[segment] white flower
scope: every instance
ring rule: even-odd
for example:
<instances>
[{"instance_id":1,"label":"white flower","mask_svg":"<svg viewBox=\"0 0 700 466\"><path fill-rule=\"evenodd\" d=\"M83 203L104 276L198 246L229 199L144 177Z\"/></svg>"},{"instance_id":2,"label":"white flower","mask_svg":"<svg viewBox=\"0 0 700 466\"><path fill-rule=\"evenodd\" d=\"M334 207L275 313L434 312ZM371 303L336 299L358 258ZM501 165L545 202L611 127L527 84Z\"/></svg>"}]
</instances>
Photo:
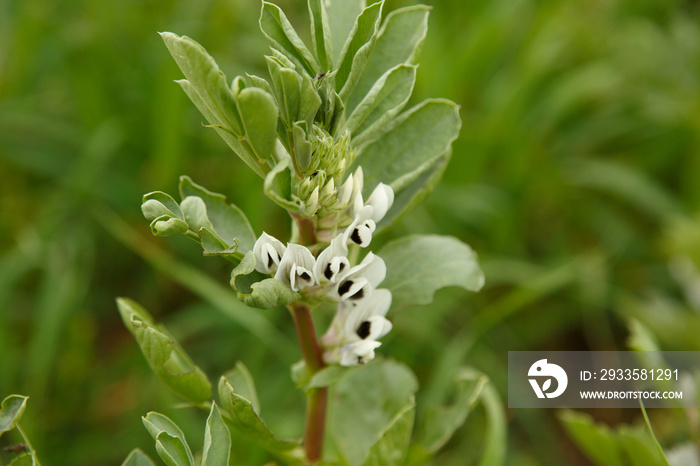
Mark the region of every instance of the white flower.
<instances>
[{"instance_id":1,"label":"white flower","mask_svg":"<svg viewBox=\"0 0 700 466\"><path fill-rule=\"evenodd\" d=\"M374 350L382 344L377 340L387 334L392 328L392 324L385 317L391 303L391 291L384 289L377 289L363 305L355 307L339 303L337 312L330 329L323 337L322 342L330 350L325 353L324 358L328 363L339 363L344 366L354 365L369 362L374 358Z\"/></svg>"},{"instance_id":2,"label":"white flower","mask_svg":"<svg viewBox=\"0 0 700 466\"><path fill-rule=\"evenodd\" d=\"M282 257L278 268L274 278L290 285L293 291L299 291L305 287L314 285L316 282L313 271L315 264L315 260L312 254L306 247L296 244L288 243L286 251Z\"/></svg>"},{"instance_id":3,"label":"white flower","mask_svg":"<svg viewBox=\"0 0 700 466\"><path fill-rule=\"evenodd\" d=\"M373 206L372 219L376 224L384 217L394 201L394 193L391 187L383 183L379 183L373 191L364 206Z\"/></svg>"},{"instance_id":4,"label":"white flower","mask_svg":"<svg viewBox=\"0 0 700 466\"><path fill-rule=\"evenodd\" d=\"M369 297L374 289L382 282L386 275L386 267L384 261L370 251L361 263L346 272L338 277L338 285L335 289L336 296L342 301L348 301L356 304Z\"/></svg>"},{"instance_id":5,"label":"white flower","mask_svg":"<svg viewBox=\"0 0 700 466\"><path fill-rule=\"evenodd\" d=\"M347 246L343 239L342 235L339 235L331 241L330 245L319 254L314 269L314 273L318 283L327 282L335 283L340 275L350 269L350 265L347 257L348 251Z\"/></svg>"},{"instance_id":6,"label":"white flower","mask_svg":"<svg viewBox=\"0 0 700 466\"><path fill-rule=\"evenodd\" d=\"M269 274L276 271L287 248L279 240L263 232L257 240L254 246L253 251L256 261L255 269L259 272Z\"/></svg>"},{"instance_id":7,"label":"white flower","mask_svg":"<svg viewBox=\"0 0 700 466\"><path fill-rule=\"evenodd\" d=\"M351 241L363 247L367 247L370 243L372 239L372 235L376 229L376 224L384 217L394 201L394 193L392 188L384 183L380 183L373 191L366 203L363 206L361 192L356 193L353 207L354 219L344 232L345 242Z\"/></svg>"},{"instance_id":8,"label":"white flower","mask_svg":"<svg viewBox=\"0 0 700 466\"><path fill-rule=\"evenodd\" d=\"M376 228L376 224L373 219L374 207L369 205L363 207L357 214L353 222L347 227L343 233L343 239L346 245L348 241L352 241L362 247L366 247L371 243L372 235Z\"/></svg>"}]
</instances>

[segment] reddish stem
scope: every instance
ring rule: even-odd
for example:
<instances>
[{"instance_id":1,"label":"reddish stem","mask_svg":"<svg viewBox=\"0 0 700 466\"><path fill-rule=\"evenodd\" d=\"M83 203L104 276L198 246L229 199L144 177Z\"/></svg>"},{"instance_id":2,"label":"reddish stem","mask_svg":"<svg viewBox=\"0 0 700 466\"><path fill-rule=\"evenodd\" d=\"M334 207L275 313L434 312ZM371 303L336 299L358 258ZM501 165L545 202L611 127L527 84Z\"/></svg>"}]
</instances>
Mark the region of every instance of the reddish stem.
<instances>
[{"instance_id":1,"label":"reddish stem","mask_svg":"<svg viewBox=\"0 0 700 466\"><path fill-rule=\"evenodd\" d=\"M304 442L306 457L309 463L316 463L322 458L328 395L327 387L311 388L307 392L306 424ZM325 366L322 355L322 350L318 342L309 307L304 303L296 303L291 306L292 314L304 361L311 376L317 372Z\"/></svg>"}]
</instances>

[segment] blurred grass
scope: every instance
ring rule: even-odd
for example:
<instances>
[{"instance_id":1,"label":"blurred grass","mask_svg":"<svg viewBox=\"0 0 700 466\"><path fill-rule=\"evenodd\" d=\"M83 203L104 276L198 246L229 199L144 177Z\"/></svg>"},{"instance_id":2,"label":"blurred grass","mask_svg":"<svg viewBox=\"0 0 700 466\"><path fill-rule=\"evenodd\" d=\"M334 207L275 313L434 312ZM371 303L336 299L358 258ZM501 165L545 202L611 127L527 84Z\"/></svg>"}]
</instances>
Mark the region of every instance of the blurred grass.
<instances>
[{"instance_id":1,"label":"blurred grass","mask_svg":"<svg viewBox=\"0 0 700 466\"><path fill-rule=\"evenodd\" d=\"M297 358L289 316L274 311L242 317L227 293L227 264L204 257L184 239L154 240L139 210L141 194L155 190L174 192L181 173L228 197L247 213L255 229L284 236L289 227L283 213L261 195L259 179L245 170L171 81L181 76L155 31L170 30L196 38L212 53L230 78L245 71L265 76L262 54L267 50L257 27L258 1L244 0L106 2L27 0L0 3L0 390L0 394L23 393L31 396L24 424L47 465L117 465L132 447L153 448L138 418L150 410L168 411L183 427L192 445L201 444L203 414L171 409L176 401L153 377L117 315L113 297L125 295L138 300L166 324L213 379L242 359L254 374L267 422L282 434L300 436L302 396L292 389L287 366ZM443 183L425 203L404 218L388 235L410 231L452 234L478 250L487 275L487 288L476 296L445 289L430 307L410 309L392 317L395 324L382 352L414 367L422 386L418 406L442 400L456 366L476 365L493 379L502 398L506 392L506 350L625 350L626 320L632 316L653 329L665 350L698 350L700 243L700 27L697 4L688 1L442 0L434 3L413 101L443 96L459 102L464 125ZM551 412L509 411L507 464L587 464L564 437ZM479 455L489 406L469 421L436 464L460 464ZM673 412L654 412L651 417L661 441L688 437L693 427L676 423ZM306 24L304 3L280 1L296 25ZM257 464L266 458L239 441L242 463ZM636 413L609 411L597 415L611 423L636 417ZM182 273L199 275L198 287L183 287ZM669 272L669 260L688 265ZM387 1L390 10L411 2Z\"/></svg>"}]
</instances>

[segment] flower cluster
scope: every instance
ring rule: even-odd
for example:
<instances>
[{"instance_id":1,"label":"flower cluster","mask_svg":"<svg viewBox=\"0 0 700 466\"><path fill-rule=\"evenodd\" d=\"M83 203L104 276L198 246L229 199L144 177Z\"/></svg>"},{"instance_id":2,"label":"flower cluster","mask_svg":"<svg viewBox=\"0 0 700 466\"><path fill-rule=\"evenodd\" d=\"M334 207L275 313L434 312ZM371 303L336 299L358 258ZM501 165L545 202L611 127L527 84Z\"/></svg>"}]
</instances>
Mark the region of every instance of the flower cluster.
<instances>
[{"instance_id":1,"label":"flower cluster","mask_svg":"<svg viewBox=\"0 0 700 466\"><path fill-rule=\"evenodd\" d=\"M378 340L392 329L392 325L385 317L391 303L391 291L377 288L386 276L385 262L370 251L359 264L353 265L348 257L349 245L355 244L363 248L369 246L377 223L384 217L394 200L393 190L387 185L379 183L365 203L362 197L362 172L360 168L348 178L350 185L355 187L348 196L349 212L354 217L350 224L330 240L330 244L315 257L309 249L301 245L290 243L286 245L263 231L253 248L257 271L266 274L274 274L274 278L286 284L294 291L308 298L321 299L337 302L337 311L329 329L322 338L325 361L330 364L337 363L347 366L365 363L374 358L374 350L382 344Z\"/></svg>"}]
</instances>

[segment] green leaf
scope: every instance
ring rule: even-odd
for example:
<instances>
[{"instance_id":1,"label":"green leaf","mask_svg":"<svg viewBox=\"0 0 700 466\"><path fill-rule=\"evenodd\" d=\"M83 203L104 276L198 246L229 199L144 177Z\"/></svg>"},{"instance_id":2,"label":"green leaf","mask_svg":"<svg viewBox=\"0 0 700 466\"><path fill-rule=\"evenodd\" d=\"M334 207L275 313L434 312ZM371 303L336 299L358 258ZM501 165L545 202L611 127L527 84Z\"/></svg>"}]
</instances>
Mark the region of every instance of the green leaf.
<instances>
[{"instance_id":1,"label":"green leaf","mask_svg":"<svg viewBox=\"0 0 700 466\"><path fill-rule=\"evenodd\" d=\"M0 406L0 436L14 428L16 424L21 418L25 410L27 401L30 397L19 395L10 395L3 400Z\"/></svg>"},{"instance_id":2,"label":"green leaf","mask_svg":"<svg viewBox=\"0 0 700 466\"><path fill-rule=\"evenodd\" d=\"M364 191L368 195L380 181L389 184L397 192L403 189L424 172L429 170L439 158L449 150L451 143L457 138L461 125L457 105L447 100L438 99L425 101L405 112L391 122L382 137L360 149L353 166L361 165L364 173Z\"/></svg>"},{"instance_id":3,"label":"green leaf","mask_svg":"<svg viewBox=\"0 0 700 466\"><path fill-rule=\"evenodd\" d=\"M484 277L476 259L476 255L471 248L454 237L433 235L413 235L394 240L383 247L377 254L384 260L388 272L382 286L392 291L392 307L395 311L411 305L422 305L431 303L436 290L449 286L458 286L471 291L477 291L483 286Z\"/></svg>"},{"instance_id":4,"label":"green leaf","mask_svg":"<svg viewBox=\"0 0 700 466\"><path fill-rule=\"evenodd\" d=\"M273 95L273 91L270 85L266 80L255 75L246 74L250 86L256 87L262 89L268 93Z\"/></svg>"},{"instance_id":5,"label":"green leaf","mask_svg":"<svg viewBox=\"0 0 700 466\"><path fill-rule=\"evenodd\" d=\"M287 452L296 448L299 446L299 442L280 440L271 432L260 418L249 400L237 393L234 386L231 381L226 375L220 378L219 387L219 395L224 415L231 425L243 434L247 436L268 451L276 453Z\"/></svg>"},{"instance_id":6,"label":"green leaf","mask_svg":"<svg viewBox=\"0 0 700 466\"><path fill-rule=\"evenodd\" d=\"M188 176L182 176L180 180L180 193L183 199L189 196L195 196L202 199L206 207L206 214L216 234L229 246L235 245L237 239L241 252L252 250L256 237L250 224L244 213L235 205L227 203L224 195L213 193L195 183Z\"/></svg>"},{"instance_id":7,"label":"green leaf","mask_svg":"<svg viewBox=\"0 0 700 466\"><path fill-rule=\"evenodd\" d=\"M260 166L255 156L248 151L237 139L244 136L244 129L233 92L228 86L227 79L214 60L199 43L185 36L180 37L170 32L162 32L161 36L173 57L187 79L183 81L178 81L182 88L205 117L240 158L254 171L263 177L265 172Z\"/></svg>"},{"instance_id":8,"label":"green leaf","mask_svg":"<svg viewBox=\"0 0 700 466\"><path fill-rule=\"evenodd\" d=\"M286 158L279 162L268 174L264 182L264 193L278 205L291 212L298 213L303 210L300 204L292 199L291 185L293 174L290 159Z\"/></svg>"},{"instance_id":9,"label":"green leaf","mask_svg":"<svg viewBox=\"0 0 700 466\"><path fill-rule=\"evenodd\" d=\"M261 409L253 377L249 370L241 361L237 361L235 368L225 373L222 377L232 385L235 389L236 393L250 401L253 408L256 413L260 414Z\"/></svg>"},{"instance_id":10,"label":"green leaf","mask_svg":"<svg viewBox=\"0 0 700 466\"><path fill-rule=\"evenodd\" d=\"M360 146L369 141L381 130L384 125L398 114L409 99L412 92L416 76L416 65L398 65L385 73L374 85L348 118L345 127L353 136L353 141L356 146Z\"/></svg>"},{"instance_id":11,"label":"green leaf","mask_svg":"<svg viewBox=\"0 0 700 466\"><path fill-rule=\"evenodd\" d=\"M306 121L301 121L293 123L293 137L294 149L293 153L296 166L300 172L305 173L311 164L312 148L307 136L308 132L307 123Z\"/></svg>"},{"instance_id":12,"label":"green leaf","mask_svg":"<svg viewBox=\"0 0 700 466\"><path fill-rule=\"evenodd\" d=\"M443 175L451 157L451 149L437 159L429 169L425 171L407 186L400 191L395 193L395 199L392 206L384 217L377 226L379 230L383 229L391 225L401 216L423 200L435 187L439 182Z\"/></svg>"},{"instance_id":13,"label":"green leaf","mask_svg":"<svg viewBox=\"0 0 700 466\"><path fill-rule=\"evenodd\" d=\"M185 218L180 206L171 196L163 192L158 191L149 193L143 196L141 208L144 216L147 220L152 221L159 217L168 216L184 220Z\"/></svg>"},{"instance_id":14,"label":"green leaf","mask_svg":"<svg viewBox=\"0 0 700 466\"><path fill-rule=\"evenodd\" d=\"M325 0L324 4L326 9L330 31L332 31L332 40L333 60L338 58L351 31L358 15L363 11L365 1L361 0Z\"/></svg>"},{"instance_id":15,"label":"green leaf","mask_svg":"<svg viewBox=\"0 0 700 466\"><path fill-rule=\"evenodd\" d=\"M402 464L407 452L411 436L415 413L415 402L413 401L406 405L384 429L378 442L374 444L370 450L368 459L364 462L364 466L385 466L398 465Z\"/></svg>"},{"instance_id":16,"label":"green leaf","mask_svg":"<svg viewBox=\"0 0 700 466\"><path fill-rule=\"evenodd\" d=\"M121 466L155 466L155 464L144 452L137 448L132 451L122 464Z\"/></svg>"},{"instance_id":17,"label":"green leaf","mask_svg":"<svg viewBox=\"0 0 700 466\"><path fill-rule=\"evenodd\" d=\"M155 236L162 237L166 237L184 233L188 231L188 227L187 223L175 217L171 217L170 215L164 215L153 220L150 225L151 232Z\"/></svg>"},{"instance_id":18,"label":"green leaf","mask_svg":"<svg viewBox=\"0 0 700 466\"><path fill-rule=\"evenodd\" d=\"M356 77L347 81L352 87L352 81L357 80L352 88L344 89L341 93L347 111L352 112L370 90L376 81L388 70L400 64L409 64L416 63L417 56L427 33L427 24L430 7L423 5L416 5L395 10L388 15L385 22L378 34L376 41L362 70L355 70L354 62L352 72Z\"/></svg>"},{"instance_id":19,"label":"green leaf","mask_svg":"<svg viewBox=\"0 0 700 466\"><path fill-rule=\"evenodd\" d=\"M238 243L236 239L234 246L229 246L210 230L206 228L202 228L199 232L199 235L204 256L221 256L230 261L238 265L244 254L238 251Z\"/></svg>"},{"instance_id":20,"label":"green leaf","mask_svg":"<svg viewBox=\"0 0 700 466\"><path fill-rule=\"evenodd\" d=\"M615 432L603 424L596 424L589 415L573 411L566 410L558 416L568 435L591 460L603 466L625 466L626 463L623 458L621 447L616 439Z\"/></svg>"},{"instance_id":21,"label":"green leaf","mask_svg":"<svg viewBox=\"0 0 700 466\"><path fill-rule=\"evenodd\" d=\"M299 109L297 115L297 120L306 121L310 129L314 121L315 117L321 106L322 100L315 87L312 80L308 76L302 75L301 84L301 91L299 105Z\"/></svg>"},{"instance_id":22,"label":"green leaf","mask_svg":"<svg viewBox=\"0 0 700 466\"><path fill-rule=\"evenodd\" d=\"M182 211L185 217L185 221L190 229L195 232L199 232L203 228L213 230L214 228L208 217L206 206L202 198L195 196L186 196L181 203Z\"/></svg>"},{"instance_id":23,"label":"green leaf","mask_svg":"<svg viewBox=\"0 0 700 466\"><path fill-rule=\"evenodd\" d=\"M222 417L217 405L213 401L210 413L206 423L203 454L201 466L227 466L229 463L231 444L231 434Z\"/></svg>"},{"instance_id":24,"label":"green leaf","mask_svg":"<svg viewBox=\"0 0 700 466\"><path fill-rule=\"evenodd\" d=\"M266 57L268 67L272 80L276 97L280 105L280 113L287 127L297 119L301 97L301 86L302 76L293 69L283 67L278 60L272 57Z\"/></svg>"},{"instance_id":25,"label":"green leaf","mask_svg":"<svg viewBox=\"0 0 700 466\"><path fill-rule=\"evenodd\" d=\"M227 79L214 60L199 43L185 36L180 37L170 32L164 32L160 34L171 54L192 87L209 111L216 117L217 121L211 123L220 125L227 130L238 136L243 136L243 131L240 115L237 114L234 95L228 86Z\"/></svg>"},{"instance_id":26,"label":"green leaf","mask_svg":"<svg viewBox=\"0 0 700 466\"><path fill-rule=\"evenodd\" d=\"M332 67L333 53L333 45L329 23L324 0L308 0L309 15L311 20L311 33L313 46L319 61L322 70L330 71Z\"/></svg>"},{"instance_id":27,"label":"green leaf","mask_svg":"<svg viewBox=\"0 0 700 466\"><path fill-rule=\"evenodd\" d=\"M135 338L145 357L150 366L160 380L178 395L195 404L203 404L211 398L211 384L206 376L192 361L181 346L171 337L163 327L155 324L152 318L145 309L132 300L125 298L117 298L118 308L125 325Z\"/></svg>"},{"instance_id":28,"label":"green leaf","mask_svg":"<svg viewBox=\"0 0 700 466\"><path fill-rule=\"evenodd\" d=\"M163 461L169 466L190 466L194 465L193 461L189 456L189 450L180 439L171 435L166 432L161 432L156 438L156 451Z\"/></svg>"},{"instance_id":29,"label":"green leaf","mask_svg":"<svg viewBox=\"0 0 700 466\"><path fill-rule=\"evenodd\" d=\"M357 18L339 56L337 70L335 77L336 88L341 89L340 96L343 100L352 92L366 65L377 37L381 16L383 0L366 7Z\"/></svg>"},{"instance_id":30,"label":"green leaf","mask_svg":"<svg viewBox=\"0 0 700 466\"><path fill-rule=\"evenodd\" d=\"M214 111L210 109L191 84L186 80L178 80L177 82L195 105L208 121L210 125L236 154L258 175L265 178L265 171L262 166L248 149L241 144L239 137L223 125Z\"/></svg>"},{"instance_id":31,"label":"green leaf","mask_svg":"<svg viewBox=\"0 0 700 466\"><path fill-rule=\"evenodd\" d=\"M414 394L417 389L417 381L410 369L396 361L378 360L370 364L349 371L347 376L341 379L335 386L332 409L333 415L329 420L329 427L341 456L350 466L361 465L370 458L370 451L391 429L392 424L400 420L402 414L413 401ZM386 445L376 447L380 450L387 449L393 452L393 447L389 448L398 439L402 438L403 429L398 427L404 424L397 424L397 431L390 435Z\"/></svg>"},{"instance_id":32,"label":"green leaf","mask_svg":"<svg viewBox=\"0 0 700 466\"><path fill-rule=\"evenodd\" d=\"M257 156L261 160L269 158L275 145L276 137L276 129L278 113L278 108L271 94L261 89L253 87L244 89L236 95L236 101L243 125L246 139Z\"/></svg>"},{"instance_id":33,"label":"green leaf","mask_svg":"<svg viewBox=\"0 0 700 466\"><path fill-rule=\"evenodd\" d=\"M431 455L436 453L448 442L456 430L462 426L473 407L478 401L484 387L488 380L487 376L474 370L463 369L455 376L455 390L454 401L451 405L428 408L423 426L423 434L417 445L422 450Z\"/></svg>"},{"instance_id":34,"label":"green leaf","mask_svg":"<svg viewBox=\"0 0 700 466\"><path fill-rule=\"evenodd\" d=\"M265 276L255 271L255 266L256 260L252 251L248 251L240 263L232 272L230 283L240 301L249 306L261 309L268 309L289 304L300 299L300 295L292 290L289 286L273 278L260 279Z\"/></svg>"},{"instance_id":35,"label":"green leaf","mask_svg":"<svg viewBox=\"0 0 700 466\"><path fill-rule=\"evenodd\" d=\"M352 370L352 368L345 367L337 365L332 365L324 368L314 374L308 383L308 388L318 388L330 386L336 384Z\"/></svg>"},{"instance_id":36,"label":"green leaf","mask_svg":"<svg viewBox=\"0 0 700 466\"><path fill-rule=\"evenodd\" d=\"M156 450L163 461L170 466L178 466L193 465L194 461L193 457L182 430L171 420L162 414L155 412L149 412L146 416L142 417L142 421L146 429L156 442Z\"/></svg>"},{"instance_id":37,"label":"green leaf","mask_svg":"<svg viewBox=\"0 0 700 466\"><path fill-rule=\"evenodd\" d=\"M313 56L302 41L285 15L278 6L263 1L260 20L260 26L263 33L271 43L273 47L283 52L291 60L302 66L307 72L309 76L316 76L320 68Z\"/></svg>"}]
</instances>

